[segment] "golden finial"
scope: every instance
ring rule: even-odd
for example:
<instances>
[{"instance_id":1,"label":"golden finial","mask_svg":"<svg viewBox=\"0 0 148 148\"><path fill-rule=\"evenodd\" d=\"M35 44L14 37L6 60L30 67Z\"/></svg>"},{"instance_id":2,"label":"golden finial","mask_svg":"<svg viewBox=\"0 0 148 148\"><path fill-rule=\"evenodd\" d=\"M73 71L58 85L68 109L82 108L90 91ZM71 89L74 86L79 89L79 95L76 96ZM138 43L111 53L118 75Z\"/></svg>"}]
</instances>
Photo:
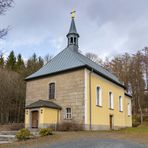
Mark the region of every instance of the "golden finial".
<instances>
[{"instance_id":1,"label":"golden finial","mask_svg":"<svg viewBox=\"0 0 148 148\"><path fill-rule=\"evenodd\" d=\"M77 12L73 9L71 13L72 18L75 18L75 12Z\"/></svg>"}]
</instances>

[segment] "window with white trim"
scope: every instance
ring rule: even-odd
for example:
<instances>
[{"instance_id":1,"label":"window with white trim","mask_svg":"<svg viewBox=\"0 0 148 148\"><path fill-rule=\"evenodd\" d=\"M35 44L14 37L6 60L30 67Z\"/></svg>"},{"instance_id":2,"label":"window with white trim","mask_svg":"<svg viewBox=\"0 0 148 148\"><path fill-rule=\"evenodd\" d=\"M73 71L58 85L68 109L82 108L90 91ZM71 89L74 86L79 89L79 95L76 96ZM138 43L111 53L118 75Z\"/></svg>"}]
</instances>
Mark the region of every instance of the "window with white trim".
<instances>
[{"instance_id":1,"label":"window with white trim","mask_svg":"<svg viewBox=\"0 0 148 148\"><path fill-rule=\"evenodd\" d=\"M111 92L109 92L109 108L112 109L114 108L113 97L113 93Z\"/></svg>"},{"instance_id":2,"label":"window with white trim","mask_svg":"<svg viewBox=\"0 0 148 148\"><path fill-rule=\"evenodd\" d=\"M123 103L122 96L119 96L119 111L123 111Z\"/></svg>"},{"instance_id":3,"label":"window with white trim","mask_svg":"<svg viewBox=\"0 0 148 148\"><path fill-rule=\"evenodd\" d=\"M96 105L98 106L102 106L102 92L101 88L97 86L96 89Z\"/></svg>"},{"instance_id":4,"label":"window with white trim","mask_svg":"<svg viewBox=\"0 0 148 148\"><path fill-rule=\"evenodd\" d=\"M72 119L72 109L68 107L67 109L66 107L65 114L65 119Z\"/></svg>"},{"instance_id":5,"label":"window with white trim","mask_svg":"<svg viewBox=\"0 0 148 148\"><path fill-rule=\"evenodd\" d=\"M127 106L128 110L128 116L131 116L131 103L128 103L128 108Z\"/></svg>"}]
</instances>

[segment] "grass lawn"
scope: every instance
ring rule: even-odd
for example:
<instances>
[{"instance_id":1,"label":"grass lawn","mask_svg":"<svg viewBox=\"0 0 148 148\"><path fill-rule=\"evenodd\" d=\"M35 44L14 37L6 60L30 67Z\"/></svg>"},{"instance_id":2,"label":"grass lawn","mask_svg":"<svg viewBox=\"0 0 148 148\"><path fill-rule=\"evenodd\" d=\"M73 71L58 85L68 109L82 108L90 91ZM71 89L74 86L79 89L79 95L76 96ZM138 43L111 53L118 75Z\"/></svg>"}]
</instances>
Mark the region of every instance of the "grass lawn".
<instances>
[{"instance_id":1,"label":"grass lawn","mask_svg":"<svg viewBox=\"0 0 148 148\"><path fill-rule=\"evenodd\" d=\"M119 131L120 133L124 133L135 134L148 134L148 127L138 127L136 128L128 128L120 130Z\"/></svg>"},{"instance_id":2,"label":"grass lawn","mask_svg":"<svg viewBox=\"0 0 148 148\"><path fill-rule=\"evenodd\" d=\"M139 134L142 136L143 135L148 135L148 122L144 122L143 124L137 127L126 128L118 131L118 132L128 134L136 134L134 135Z\"/></svg>"}]
</instances>

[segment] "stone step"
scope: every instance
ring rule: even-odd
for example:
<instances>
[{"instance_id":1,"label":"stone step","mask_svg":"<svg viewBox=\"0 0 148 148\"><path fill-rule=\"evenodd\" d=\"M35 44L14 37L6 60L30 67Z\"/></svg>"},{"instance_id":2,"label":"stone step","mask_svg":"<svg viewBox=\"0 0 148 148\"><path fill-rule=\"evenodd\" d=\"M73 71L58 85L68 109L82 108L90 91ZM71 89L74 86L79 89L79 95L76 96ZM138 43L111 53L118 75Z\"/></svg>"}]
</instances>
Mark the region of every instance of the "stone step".
<instances>
[{"instance_id":1,"label":"stone step","mask_svg":"<svg viewBox=\"0 0 148 148\"><path fill-rule=\"evenodd\" d=\"M18 131L0 131L0 144L6 143L10 143L14 141L15 141L16 137L15 139L15 136L17 132Z\"/></svg>"},{"instance_id":2,"label":"stone step","mask_svg":"<svg viewBox=\"0 0 148 148\"><path fill-rule=\"evenodd\" d=\"M19 131L0 131L0 135L17 135L15 134Z\"/></svg>"},{"instance_id":3,"label":"stone step","mask_svg":"<svg viewBox=\"0 0 148 148\"><path fill-rule=\"evenodd\" d=\"M0 135L0 144L5 143L10 143L14 141L15 139L15 135Z\"/></svg>"},{"instance_id":4,"label":"stone step","mask_svg":"<svg viewBox=\"0 0 148 148\"><path fill-rule=\"evenodd\" d=\"M9 139L13 138L11 139L15 138L15 135L0 135L0 138L11 138Z\"/></svg>"},{"instance_id":5,"label":"stone step","mask_svg":"<svg viewBox=\"0 0 148 148\"><path fill-rule=\"evenodd\" d=\"M0 141L0 144L3 144L12 143L12 141Z\"/></svg>"}]
</instances>

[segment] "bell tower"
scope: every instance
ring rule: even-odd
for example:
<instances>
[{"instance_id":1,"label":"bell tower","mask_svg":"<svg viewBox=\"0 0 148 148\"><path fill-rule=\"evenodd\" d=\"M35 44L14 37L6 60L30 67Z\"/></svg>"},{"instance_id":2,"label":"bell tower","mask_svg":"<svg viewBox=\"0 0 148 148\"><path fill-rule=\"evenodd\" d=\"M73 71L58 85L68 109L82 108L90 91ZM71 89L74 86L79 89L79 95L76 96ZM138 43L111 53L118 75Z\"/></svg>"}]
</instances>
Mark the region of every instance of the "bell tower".
<instances>
[{"instance_id":1,"label":"bell tower","mask_svg":"<svg viewBox=\"0 0 148 148\"><path fill-rule=\"evenodd\" d=\"M70 18L72 18L70 27L69 32L67 35L68 41L68 46L74 46L74 50L77 51L78 51L78 42L79 34L77 32L74 19L75 19L75 13L74 9L71 13L72 17Z\"/></svg>"}]
</instances>

